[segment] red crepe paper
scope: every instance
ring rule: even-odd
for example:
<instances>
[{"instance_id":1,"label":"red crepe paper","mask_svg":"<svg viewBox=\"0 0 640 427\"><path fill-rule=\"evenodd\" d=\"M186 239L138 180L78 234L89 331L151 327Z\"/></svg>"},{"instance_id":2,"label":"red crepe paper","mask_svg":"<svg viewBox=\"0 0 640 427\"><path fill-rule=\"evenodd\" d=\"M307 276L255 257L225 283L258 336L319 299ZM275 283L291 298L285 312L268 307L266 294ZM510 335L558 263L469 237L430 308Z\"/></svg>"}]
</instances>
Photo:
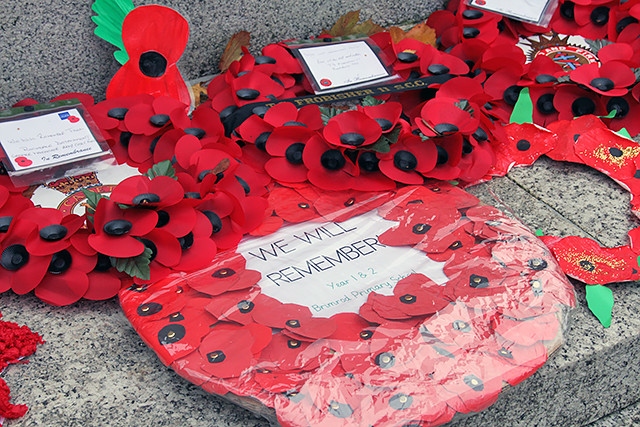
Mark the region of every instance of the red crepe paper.
<instances>
[{"instance_id":1,"label":"red crepe paper","mask_svg":"<svg viewBox=\"0 0 640 427\"><path fill-rule=\"evenodd\" d=\"M10 364L25 363L23 359L29 356L35 352L38 344L43 344L44 341L40 335L31 331L27 326L20 326L15 323L2 320L0 323L0 373L4 371ZM0 419L16 419L22 417L27 411L27 405L23 404L15 404L11 403L10 389L4 379L0 378Z\"/></svg>"}]
</instances>

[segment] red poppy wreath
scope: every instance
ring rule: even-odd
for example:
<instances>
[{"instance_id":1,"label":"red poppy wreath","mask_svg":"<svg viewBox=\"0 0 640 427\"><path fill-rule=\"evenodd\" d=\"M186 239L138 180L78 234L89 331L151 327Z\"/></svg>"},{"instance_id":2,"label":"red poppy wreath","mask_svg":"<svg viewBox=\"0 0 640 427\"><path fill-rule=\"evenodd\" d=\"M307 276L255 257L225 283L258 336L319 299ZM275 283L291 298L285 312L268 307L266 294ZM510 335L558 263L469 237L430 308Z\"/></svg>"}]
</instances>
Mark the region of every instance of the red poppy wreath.
<instances>
[{"instance_id":1,"label":"red poppy wreath","mask_svg":"<svg viewBox=\"0 0 640 427\"><path fill-rule=\"evenodd\" d=\"M120 292L121 307L140 335L165 363L186 379L213 393L255 398L274 410L282 426L327 425L437 425L451 420L457 413L477 412L493 404L505 383L515 385L532 374L561 342L567 308L574 304L573 290L547 249L533 234L495 208L480 205L475 197L450 184L438 183L364 195L342 190L325 196L310 186L274 189L286 218L303 220L268 236L244 240L237 249L219 253L208 268L189 274L173 274L151 285L134 285Z\"/></svg>"}]
</instances>

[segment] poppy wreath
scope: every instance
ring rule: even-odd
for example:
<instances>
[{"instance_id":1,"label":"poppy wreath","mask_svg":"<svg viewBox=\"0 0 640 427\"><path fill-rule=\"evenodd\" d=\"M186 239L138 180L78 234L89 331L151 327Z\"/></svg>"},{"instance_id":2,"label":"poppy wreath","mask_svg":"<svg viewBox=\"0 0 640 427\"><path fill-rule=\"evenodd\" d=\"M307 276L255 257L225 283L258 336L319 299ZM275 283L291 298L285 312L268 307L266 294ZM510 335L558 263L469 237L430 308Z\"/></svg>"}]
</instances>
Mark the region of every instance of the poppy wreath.
<instances>
[{"instance_id":1,"label":"poppy wreath","mask_svg":"<svg viewBox=\"0 0 640 427\"><path fill-rule=\"evenodd\" d=\"M372 211L395 225L381 227L377 245L411 248L440 263L447 280L439 284L423 273L411 273L398 281L389 296L378 292L374 282L360 293L364 295L359 310L318 318L307 305L283 302L261 291L262 273L248 268L244 254L231 250L218 254L209 267L191 274L173 274L151 285L134 285L120 291L120 301L126 315L138 333L166 365L191 382L212 393L254 398L274 410L282 426L323 425L331 426L390 425L437 425L448 422L458 413L478 412L494 403L505 384L516 385L538 369L562 339L567 309L575 304L573 290L547 248L521 224L492 207L480 205L478 199L450 183L439 182L366 195L345 191L324 195L313 186L282 187L277 199L291 207L279 209L291 220L308 220L307 209L315 212L312 222L338 222ZM290 208L304 204L304 211Z\"/></svg>"}]
</instances>

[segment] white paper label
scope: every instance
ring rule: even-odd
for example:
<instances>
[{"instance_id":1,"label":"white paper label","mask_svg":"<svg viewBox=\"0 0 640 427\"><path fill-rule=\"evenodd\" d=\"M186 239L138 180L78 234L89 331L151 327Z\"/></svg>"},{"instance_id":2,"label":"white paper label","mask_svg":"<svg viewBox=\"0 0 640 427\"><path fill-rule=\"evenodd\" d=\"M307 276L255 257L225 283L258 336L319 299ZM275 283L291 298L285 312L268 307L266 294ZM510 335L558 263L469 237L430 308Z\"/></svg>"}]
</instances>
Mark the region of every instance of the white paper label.
<instances>
[{"instance_id":1,"label":"white paper label","mask_svg":"<svg viewBox=\"0 0 640 427\"><path fill-rule=\"evenodd\" d=\"M549 5L550 2L555 0L495 0L472 0L468 3L474 7L487 10L525 21L536 23L542 21L544 12Z\"/></svg>"},{"instance_id":2,"label":"white paper label","mask_svg":"<svg viewBox=\"0 0 640 427\"><path fill-rule=\"evenodd\" d=\"M371 81L388 78L389 73L368 44L364 41L356 41L301 48L297 51L305 62L314 79L322 92L346 86L356 87Z\"/></svg>"},{"instance_id":3,"label":"white paper label","mask_svg":"<svg viewBox=\"0 0 640 427\"><path fill-rule=\"evenodd\" d=\"M308 307L315 317L328 317L337 313L358 311L370 292L391 296L396 283L401 279L413 273L423 273L440 285L448 281L442 270L444 264L429 259L425 253L410 247L392 247L381 244L377 237L396 223L382 219L373 211L340 223L305 223L286 227L269 236L243 241L237 248L247 261L247 268L260 271L263 275L259 285L263 293L285 303L294 303Z\"/></svg>"},{"instance_id":4,"label":"white paper label","mask_svg":"<svg viewBox=\"0 0 640 427\"><path fill-rule=\"evenodd\" d=\"M76 159L102 153L102 149L77 109L71 109L27 118L8 121L0 123L0 143L13 167L17 171L42 168L56 164L67 163Z\"/></svg>"}]
</instances>

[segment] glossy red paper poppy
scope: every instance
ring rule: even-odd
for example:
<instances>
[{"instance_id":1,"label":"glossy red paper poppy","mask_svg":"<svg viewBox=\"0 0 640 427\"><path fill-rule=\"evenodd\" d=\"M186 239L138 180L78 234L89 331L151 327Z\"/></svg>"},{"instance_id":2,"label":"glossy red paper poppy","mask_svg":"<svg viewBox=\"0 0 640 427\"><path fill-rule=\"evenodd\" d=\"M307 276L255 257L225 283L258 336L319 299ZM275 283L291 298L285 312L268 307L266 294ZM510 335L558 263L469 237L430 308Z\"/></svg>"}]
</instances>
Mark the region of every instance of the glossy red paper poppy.
<instances>
[{"instance_id":1,"label":"glossy red paper poppy","mask_svg":"<svg viewBox=\"0 0 640 427\"><path fill-rule=\"evenodd\" d=\"M157 176L152 179L145 176L132 176L122 181L115 187L110 196L111 200L125 205L143 207L154 207L161 208L174 205L181 201L184 195L184 190L178 181L167 176Z\"/></svg>"},{"instance_id":2,"label":"glossy red paper poppy","mask_svg":"<svg viewBox=\"0 0 640 427\"><path fill-rule=\"evenodd\" d=\"M343 151L330 145L326 140L317 134L308 140L303 153L303 159L304 165L309 169L307 177L312 184L324 190L346 190L352 188L353 182L357 173L357 169L355 164L350 159L344 155Z\"/></svg>"},{"instance_id":3,"label":"glossy red paper poppy","mask_svg":"<svg viewBox=\"0 0 640 427\"><path fill-rule=\"evenodd\" d=\"M122 258L127 258L140 255L146 247L138 238L150 232L157 224L158 216L155 211L143 209L131 209L121 210L117 203L103 197L97 204L94 219L94 228L96 232L88 237L89 245L98 252L107 255Z\"/></svg>"},{"instance_id":4,"label":"glossy red paper poppy","mask_svg":"<svg viewBox=\"0 0 640 427\"><path fill-rule=\"evenodd\" d=\"M122 40L128 55L129 59L113 77L107 89L107 98L134 95L143 93L155 96L168 96L178 100L188 107L191 101L188 88L176 65L187 44L189 31L187 21L177 12L170 8L158 5L138 6L128 13L122 24Z\"/></svg>"},{"instance_id":5,"label":"glossy red paper poppy","mask_svg":"<svg viewBox=\"0 0 640 427\"><path fill-rule=\"evenodd\" d=\"M532 123L511 123L503 127L504 137L494 141L494 152L496 156L495 165L489 172L500 176L506 175L512 167L531 165L543 154L547 153L555 146L557 138L555 134Z\"/></svg>"},{"instance_id":6,"label":"glossy red paper poppy","mask_svg":"<svg viewBox=\"0 0 640 427\"><path fill-rule=\"evenodd\" d=\"M429 137L447 135L459 132L466 135L470 135L475 132L479 124L479 120L456 99L452 98L437 97L428 101L421 109L420 115L415 122L418 127L423 134Z\"/></svg>"},{"instance_id":7,"label":"glossy red paper poppy","mask_svg":"<svg viewBox=\"0 0 640 427\"><path fill-rule=\"evenodd\" d=\"M605 284L632 280L637 274L638 265L637 256L628 246L612 248L603 248L596 242L590 239L576 236L568 236L551 245L551 249L561 268L566 274L587 284Z\"/></svg>"},{"instance_id":8,"label":"glossy red paper poppy","mask_svg":"<svg viewBox=\"0 0 640 427\"><path fill-rule=\"evenodd\" d=\"M323 130L323 136L327 142L337 147L352 149L369 146L373 144L379 139L382 134L382 128L377 121L362 112L356 110L352 110L337 115L331 118Z\"/></svg>"},{"instance_id":9,"label":"glossy red paper poppy","mask_svg":"<svg viewBox=\"0 0 640 427\"><path fill-rule=\"evenodd\" d=\"M391 150L387 153L377 155L380 160L378 165L382 173L395 181L406 184L422 184L424 180L422 173L429 173L436 165L438 156L436 145L429 139L423 141L419 136L412 134L402 134L396 143L392 145Z\"/></svg>"}]
</instances>

